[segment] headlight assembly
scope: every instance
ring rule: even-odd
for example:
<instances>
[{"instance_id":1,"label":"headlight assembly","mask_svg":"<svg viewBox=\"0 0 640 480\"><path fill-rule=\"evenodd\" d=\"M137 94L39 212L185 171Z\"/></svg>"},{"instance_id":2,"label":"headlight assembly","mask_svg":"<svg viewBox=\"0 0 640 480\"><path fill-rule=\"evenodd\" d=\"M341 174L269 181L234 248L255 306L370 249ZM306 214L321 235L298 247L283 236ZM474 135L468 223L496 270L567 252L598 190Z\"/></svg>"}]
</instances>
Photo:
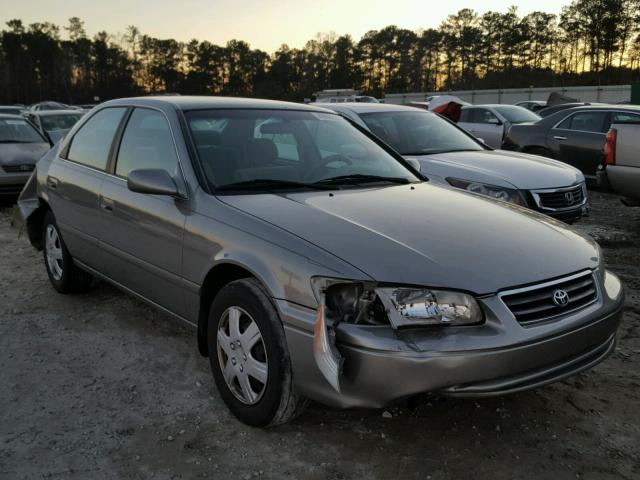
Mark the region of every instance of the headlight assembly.
<instances>
[{"instance_id":1,"label":"headlight assembly","mask_svg":"<svg viewBox=\"0 0 640 480\"><path fill-rule=\"evenodd\" d=\"M475 193L519 205L523 206L527 206L526 202L518 190L508 188L489 184L453 178L446 178L447 182L454 187L466 190Z\"/></svg>"},{"instance_id":2,"label":"headlight assembly","mask_svg":"<svg viewBox=\"0 0 640 480\"><path fill-rule=\"evenodd\" d=\"M482 311L476 300L470 295L460 292L435 289L382 286L366 282L353 282L315 277L312 282L319 303L325 307L325 316L336 323L344 322L373 325L390 325L394 328L417 326L455 326L479 324L483 321Z\"/></svg>"}]
</instances>

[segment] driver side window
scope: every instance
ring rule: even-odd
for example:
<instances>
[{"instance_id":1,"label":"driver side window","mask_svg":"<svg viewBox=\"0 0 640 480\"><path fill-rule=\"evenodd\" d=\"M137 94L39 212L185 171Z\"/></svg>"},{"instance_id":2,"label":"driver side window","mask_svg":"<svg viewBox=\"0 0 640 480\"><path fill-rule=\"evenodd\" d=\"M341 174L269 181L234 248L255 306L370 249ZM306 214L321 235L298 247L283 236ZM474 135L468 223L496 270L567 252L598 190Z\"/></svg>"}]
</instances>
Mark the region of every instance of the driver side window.
<instances>
[{"instance_id":1,"label":"driver side window","mask_svg":"<svg viewBox=\"0 0 640 480\"><path fill-rule=\"evenodd\" d=\"M475 109L474 114L474 119L473 123L488 124L498 124L499 122L498 118L490 111L487 109Z\"/></svg>"}]
</instances>

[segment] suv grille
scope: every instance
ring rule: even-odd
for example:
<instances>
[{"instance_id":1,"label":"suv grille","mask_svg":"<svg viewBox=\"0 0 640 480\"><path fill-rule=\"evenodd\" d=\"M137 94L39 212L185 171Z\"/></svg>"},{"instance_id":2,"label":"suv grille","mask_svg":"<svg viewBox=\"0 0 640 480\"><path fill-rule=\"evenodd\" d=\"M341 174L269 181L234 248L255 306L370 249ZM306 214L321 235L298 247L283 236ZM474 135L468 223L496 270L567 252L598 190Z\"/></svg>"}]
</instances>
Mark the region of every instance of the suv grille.
<instances>
[{"instance_id":1,"label":"suv grille","mask_svg":"<svg viewBox=\"0 0 640 480\"><path fill-rule=\"evenodd\" d=\"M22 165L7 165L0 167L7 173L19 173L32 172L36 166L32 164L24 164Z\"/></svg>"},{"instance_id":2,"label":"suv grille","mask_svg":"<svg viewBox=\"0 0 640 480\"><path fill-rule=\"evenodd\" d=\"M593 273L589 271L551 282L544 283L539 285L510 291L500 294L501 299L511 311L519 323L526 325L547 320L585 307L594 302L598 296Z\"/></svg>"},{"instance_id":3,"label":"suv grille","mask_svg":"<svg viewBox=\"0 0 640 480\"><path fill-rule=\"evenodd\" d=\"M559 191L549 192L550 191L545 192L541 191L539 192L535 192L539 198L539 206L543 208L554 209L561 209L568 208L582 204L584 200L584 194L582 186L581 184L570 189L564 189Z\"/></svg>"}]
</instances>

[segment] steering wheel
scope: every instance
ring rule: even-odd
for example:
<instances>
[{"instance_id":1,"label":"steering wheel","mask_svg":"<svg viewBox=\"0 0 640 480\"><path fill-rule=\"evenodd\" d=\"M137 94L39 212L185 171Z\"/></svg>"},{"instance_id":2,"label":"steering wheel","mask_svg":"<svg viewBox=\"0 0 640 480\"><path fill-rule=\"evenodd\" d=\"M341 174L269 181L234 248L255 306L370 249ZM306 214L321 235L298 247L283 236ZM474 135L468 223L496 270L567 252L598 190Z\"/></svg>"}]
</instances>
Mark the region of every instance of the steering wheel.
<instances>
[{"instance_id":1,"label":"steering wheel","mask_svg":"<svg viewBox=\"0 0 640 480\"><path fill-rule=\"evenodd\" d=\"M353 165L354 162L349 158L343 155L339 154L335 154L329 156L322 159L319 165L315 166L309 173L306 177L307 179L311 179L315 178L317 174L323 170L327 169L328 164L335 162L340 162L344 163L348 165Z\"/></svg>"}]
</instances>

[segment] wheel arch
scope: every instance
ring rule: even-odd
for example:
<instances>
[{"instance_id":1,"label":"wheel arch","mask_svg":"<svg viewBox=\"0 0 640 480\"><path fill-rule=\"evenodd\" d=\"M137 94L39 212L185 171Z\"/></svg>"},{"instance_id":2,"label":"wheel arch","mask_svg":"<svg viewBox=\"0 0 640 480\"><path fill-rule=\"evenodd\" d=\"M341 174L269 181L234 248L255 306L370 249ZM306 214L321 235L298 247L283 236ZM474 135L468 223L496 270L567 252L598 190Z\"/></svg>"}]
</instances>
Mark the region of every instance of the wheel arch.
<instances>
[{"instance_id":1,"label":"wheel arch","mask_svg":"<svg viewBox=\"0 0 640 480\"><path fill-rule=\"evenodd\" d=\"M197 331L198 345L199 352L204 356L208 356L207 333L209 312L213 301L223 287L234 281L247 278L251 278L257 280L262 286L270 297L272 296L270 290L259 274L244 264L230 260L219 263L215 265L208 271L200 288Z\"/></svg>"}]
</instances>

